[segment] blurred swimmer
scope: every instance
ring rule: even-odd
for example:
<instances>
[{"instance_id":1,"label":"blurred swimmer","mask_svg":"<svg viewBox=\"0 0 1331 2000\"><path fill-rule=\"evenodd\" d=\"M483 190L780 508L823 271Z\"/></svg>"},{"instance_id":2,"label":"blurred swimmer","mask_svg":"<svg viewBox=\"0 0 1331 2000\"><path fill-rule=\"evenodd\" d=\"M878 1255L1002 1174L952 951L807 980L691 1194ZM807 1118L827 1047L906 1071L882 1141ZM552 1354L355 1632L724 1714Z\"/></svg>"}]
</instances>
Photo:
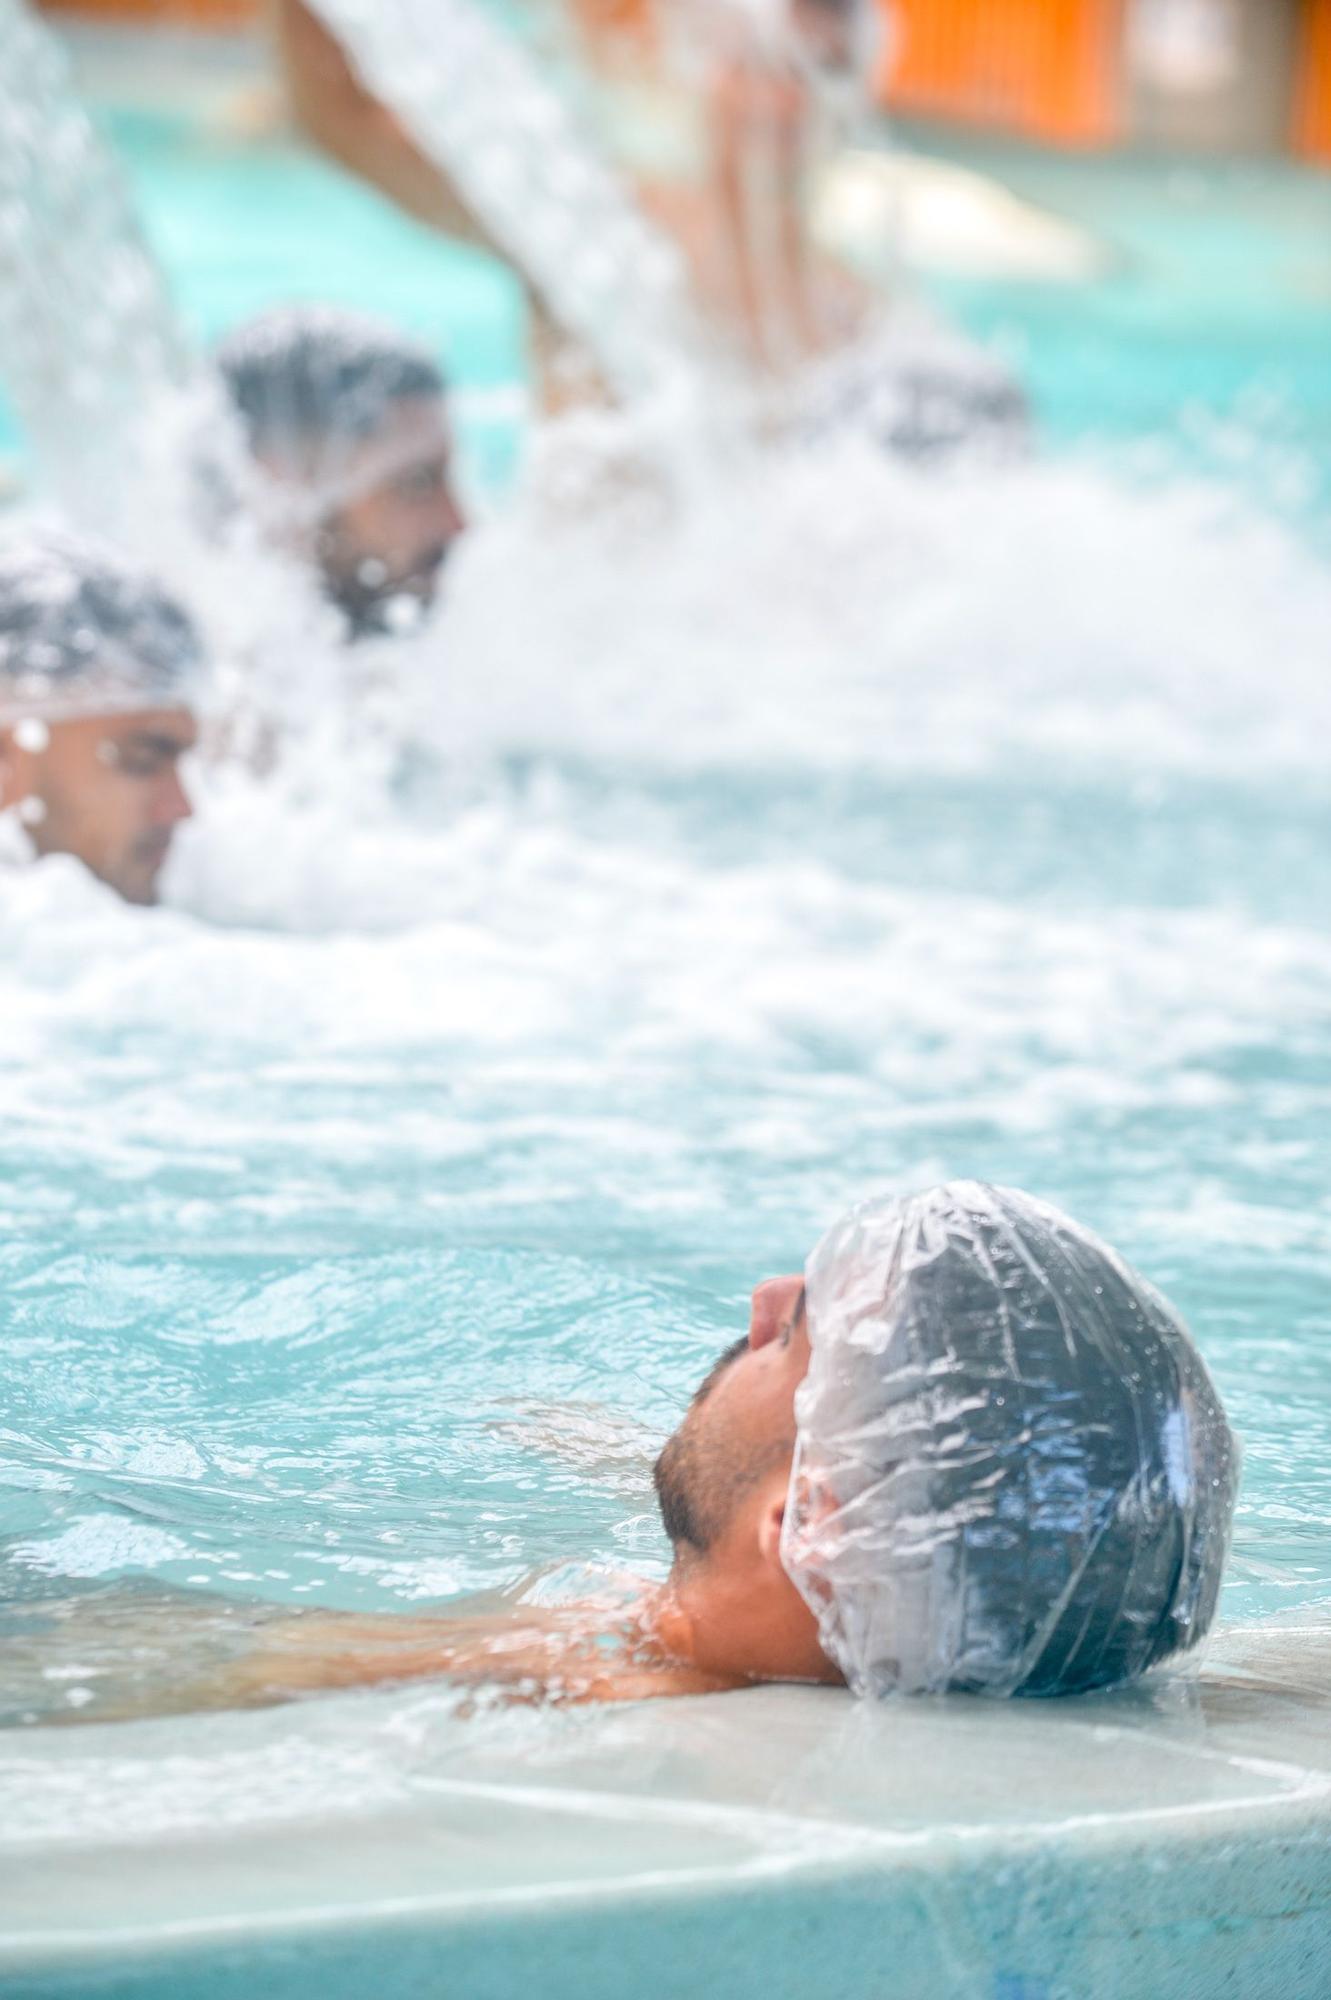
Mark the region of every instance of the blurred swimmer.
<instances>
[{"instance_id":1,"label":"blurred swimmer","mask_svg":"<svg viewBox=\"0 0 1331 2000\"><path fill-rule=\"evenodd\" d=\"M42 530L0 541L0 823L6 847L20 858L71 855L131 904L152 904L176 828L193 811L180 777L180 760L197 742L194 703L204 674L201 643L187 614L156 582L98 544L67 533Z\"/></svg>"},{"instance_id":2,"label":"blurred swimmer","mask_svg":"<svg viewBox=\"0 0 1331 2000\"><path fill-rule=\"evenodd\" d=\"M515 1699L585 1701L714 1692L779 1681L844 1684L860 1695L945 1692L1051 1696L1125 1684L1200 1642L1214 1615L1236 1498L1239 1453L1218 1397L1186 1329L1163 1299L1091 1233L1027 1195L966 1181L861 1204L827 1233L800 1275L768 1280L753 1292L749 1329L714 1365L654 1468L657 1497L675 1561L666 1584L557 1612L511 1604L485 1616L421 1619L264 1613L246 1655L209 1680L173 1689L170 1706L262 1704L321 1689L439 1676Z\"/></svg>"},{"instance_id":3,"label":"blurred swimmer","mask_svg":"<svg viewBox=\"0 0 1331 2000\"><path fill-rule=\"evenodd\" d=\"M455 490L444 376L429 352L378 321L337 307L291 306L266 313L233 331L218 353L219 366L263 479L259 510L275 541L314 563L328 597L343 611L353 637L399 629L433 603L442 567L467 522Z\"/></svg>"},{"instance_id":4,"label":"blurred swimmer","mask_svg":"<svg viewBox=\"0 0 1331 2000\"><path fill-rule=\"evenodd\" d=\"M810 203L818 166L832 158L866 101L883 11L876 0L765 0L731 8L731 45L713 71L709 107L714 204L725 223L737 304L756 351L768 365L786 369L841 346L863 330L876 302L848 268L819 250Z\"/></svg>"},{"instance_id":5,"label":"blurred swimmer","mask_svg":"<svg viewBox=\"0 0 1331 2000\"><path fill-rule=\"evenodd\" d=\"M611 141L634 181L638 200L682 249L697 302L714 330L764 378L784 375L836 350L867 329L881 301L818 241L814 212L818 176L868 111L883 11L880 0L705 0L705 4L661 4L661 0L572 0L587 61L602 83Z\"/></svg>"}]
</instances>

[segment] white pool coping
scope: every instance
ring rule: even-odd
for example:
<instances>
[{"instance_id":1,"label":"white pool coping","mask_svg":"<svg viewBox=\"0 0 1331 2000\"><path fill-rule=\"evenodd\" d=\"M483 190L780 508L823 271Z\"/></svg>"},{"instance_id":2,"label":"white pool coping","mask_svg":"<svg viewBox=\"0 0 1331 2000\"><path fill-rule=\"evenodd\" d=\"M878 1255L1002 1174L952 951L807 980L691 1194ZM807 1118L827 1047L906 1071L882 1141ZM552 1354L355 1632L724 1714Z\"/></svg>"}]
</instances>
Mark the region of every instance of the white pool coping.
<instances>
[{"instance_id":1,"label":"white pool coping","mask_svg":"<svg viewBox=\"0 0 1331 2000\"><path fill-rule=\"evenodd\" d=\"M550 1716L531 1710L459 1719L437 1690L338 1698L261 1713L12 1734L0 1741L0 1994L38 2000L88 1994L203 2000L424 2000L425 1995L733 1996L829 2000L1115 2000L1115 1996L1322 2000L1331 1992L1331 1629L1292 1624L1231 1633L1217 1641L1202 1675L1122 1696L1059 1704L907 1703L870 1707L835 1692L783 1688Z\"/></svg>"},{"instance_id":2,"label":"white pool coping","mask_svg":"<svg viewBox=\"0 0 1331 2000\"><path fill-rule=\"evenodd\" d=\"M1075 286L1103 278L1114 263L1108 246L1081 224L1016 194L990 173L899 146L844 149L820 173L813 211L820 242L872 281L888 280L898 267L921 276Z\"/></svg>"}]
</instances>

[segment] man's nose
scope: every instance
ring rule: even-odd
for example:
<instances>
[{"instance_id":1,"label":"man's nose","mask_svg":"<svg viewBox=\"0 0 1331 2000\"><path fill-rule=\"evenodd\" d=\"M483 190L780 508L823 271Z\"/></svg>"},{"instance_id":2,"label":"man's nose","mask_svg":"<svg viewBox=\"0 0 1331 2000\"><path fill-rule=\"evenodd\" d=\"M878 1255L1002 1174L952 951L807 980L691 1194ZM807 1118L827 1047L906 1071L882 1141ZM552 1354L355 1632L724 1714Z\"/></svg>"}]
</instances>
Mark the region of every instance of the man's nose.
<instances>
[{"instance_id":1,"label":"man's nose","mask_svg":"<svg viewBox=\"0 0 1331 2000\"><path fill-rule=\"evenodd\" d=\"M799 1274L766 1279L754 1289L751 1302L751 1318L748 1336L750 1350L756 1350L768 1344L780 1334L794 1308L803 1280Z\"/></svg>"},{"instance_id":2,"label":"man's nose","mask_svg":"<svg viewBox=\"0 0 1331 2000\"><path fill-rule=\"evenodd\" d=\"M173 770L163 784L158 798L155 818L162 825L173 826L193 816L194 807L178 772Z\"/></svg>"},{"instance_id":3,"label":"man's nose","mask_svg":"<svg viewBox=\"0 0 1331 2000\"><path fill-rule=\"evenodd\" d=\"M439 525L439 540L447 545L466 531L468 524L466 515L452 487L448 486L442 492Z\"/></svg>"}]
</instances>

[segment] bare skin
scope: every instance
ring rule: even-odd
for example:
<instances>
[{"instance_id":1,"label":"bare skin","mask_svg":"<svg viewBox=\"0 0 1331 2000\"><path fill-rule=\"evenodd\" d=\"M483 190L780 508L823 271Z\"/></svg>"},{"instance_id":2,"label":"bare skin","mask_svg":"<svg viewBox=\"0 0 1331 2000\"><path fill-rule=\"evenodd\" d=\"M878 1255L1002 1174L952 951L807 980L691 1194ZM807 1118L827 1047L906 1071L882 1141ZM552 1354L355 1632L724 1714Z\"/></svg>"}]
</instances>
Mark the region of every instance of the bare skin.
<instances>
[{"instance_id":1,"label":"bare skin","mask_svg":"<svg viewBox=\"0 0 1331 2000\"><path fill-rule=\"evenodd\" d=\"M401 1618L309 1613L266 1626L259 1649L195 1684L180 1688L172 1706L180 1709L265 1707L316 1693L435 1679L509 1702L575 1704L723 1691L743 1684L738 1678L704 1670L670 1652L654 1626L653 1593L635 1607L580 1605L559 1613L528 1609L475 1617Z\"/></svg>"},{"instance_id":2,"label":"bare skin","mask_svg":"<svg viewBox=\"0 0 1331 2000\"><path fill-rule=\"evenodd\" d=\"M696 300L710 320L762 375L778 376L841 343L860 327L873 301L847 268L825 256L812 241L804 185L819 144L816 111L807 78L796 64L758 42L731 17L708 21L710 57L703 93L705 140L702 178L638 179L637 200L676 241L686 260ZM578 10L589 60L607 75L643 76L671 89L650 6L608 7L583 1ZM813 59L839 68L849 57L844 23L816 4L793 6L789 23L795 44Z\"/></svg>"},{"instance_id":3,"label":"bare skin","mask_svg":"<svg viewBox=\"0 0 1331 2000\"><path fill-rule=\"evenodd\" d=\"M725 1355L700 1390L670 1446L678 1482L716 1515L706 1549L678 1547L672 1574L662 1586L644 1585L636 1597L549 1609L514 1605L468 1616L388 1617L310 1612L263 1617L243 1655L144 1703L103 1702L68 1721L123 1719L146 1712L262 1707L329 1691L437 1680L472 1693L508 1702L582 1704L725 1692L772 1680L840 1684L840 1675L818 1646L815 1621L781 1566L780 1537L794 1436L793 1397L810 1359L801 1279L768 1280L754 1291L748 1335ZM762 1465L759 1476L733 1479L735 1467Z\"/></svg>"},{"instance_id":4,"label":"bare skin","mask_svg":"<svg viewBox=\"0 0 1331 2000\"><path fill-rule=\"evenodd\" d=\"M706 1489L720 1466L766 1459L768 1470L745 1490L707 1550L683 1550L664 1586L649 1588L627 1610L589 1604L552 1612L520 1611L483 1619L398 1620L312 1616L268 1627L262 1651L234 1669L228 1695L259 1704L321 1690L437 1677L506 1691L510 1698L585 1703L721 1692L765 1681L841 1682L818 1644L815 1621L780 1563L780 1538L794 1439L794 1394L809 1365L809 1343L801 1278L767 1280L754 1291L748 1335L714 1370L677 1433L674 1446Z\"/></svg>"},{"instance_id":5,"label":"bare skin","mask_svg":"<svg viewBox=\"0 0 1331 2000\"><path fill-rule=\"evenodd\" d=\"M695 1516L709 1516L704 1547L676 1540L674 1567L653 1608L655 1627L667 1651L699 1672L723 1678L732 1686L773 1680L840 1684L843 1677L819 1647L816 1620L781 1564L780 1544L796 1431L793 1399L809 1367L810 1349L803 1280L794 1275L765 1281L753 1292L749 1332L714 1368L658 1463L658 1491L668 1484L693 1496Z\"/></svg>"},{"instance_id":6,"label":"bare skin","mask_svg":"<svg viewBox=\"0 0 1331 2000\"><path fill-rule=\"evenodd\" d=\"M338 40L302 0L272 0L273 31L287 93L296 121L326 152L385 193L409 214L447 233L490 249L494 247L478 218L428 156L422 153L395 115L365 87Z\"/></svg>"},{"instance_id":7,"label":"bare skin","mask_svg":"<svg viewBox=\"0 0 1331 2000\"><path fill-rule=\"evenodd\" d=\"M316 437L288 452L267 454L259 460L276 485L294 494L297 526L288 538L317 562L329 593L357 624L372 624L375 607L402 595L428 606L433 601L444 562L468 523L454 486L452 439L441 400L406 396L393 405L386 421L372 437L344 443Z\"/></svg>"},{"instance_id":8,"label":"bare skin","mask_svg":"<svg viewBox=\"0 0 1331 2000\"><path fill-rule=\"evenodd\" d=\"M395 114L367 89L336 37L302 0L272 0L273 31L287 96L296 124L328 155L378 189L409 214L444 233L484 249L505 261L505 253L455 185L417 144ZM564 341L543 301L528 287L536 356L544 362L557 355Z\"/></svg>"},{"instance_id":9,"label":"bare skin","mask_svg":"<svg viewBox=\"0 0 1331 2000\"><path fill-rule=\"evenodd\" d=\"M177 828L193 811L180 776L180 761L197 743L197 724L187 709L169 709L73 718L49 723L44 731L12 727L0 729L0 810L18 807L37 855L70 854L129 903L147 905L157 902L159 878Z\"/></svg>"},{"instance_id":10,"label":"bare skin","mask_svg":"<svg viewBox=\"0 0 1331 2000\"><path fill-rule=\"evenodd\" d=\"M637 185L638 200L675 239L687 263L697 301L704 314L762 370L773 371L825 350L852 329L869 302L849 273L812 250L803 208L803 181L813 132L808 87L791 69L776 67L742 44L719 49L707 90L706 119L710 157L701 187L654 179ZM274 32L289 102L296 122L322 149L418 219L506 260L507 256L455 184L361 79L336 37L302 0L272 0ZM589 59L606 72L656 74L660 60L649 7L583 4L578 10ZM606 395L594 369L570 355L570 339L541 297L528 285L535 354L547 410ZM792 27L812 55L841 61L837 16L816 5L795 6Z\"/></svg>"}]
</instances>

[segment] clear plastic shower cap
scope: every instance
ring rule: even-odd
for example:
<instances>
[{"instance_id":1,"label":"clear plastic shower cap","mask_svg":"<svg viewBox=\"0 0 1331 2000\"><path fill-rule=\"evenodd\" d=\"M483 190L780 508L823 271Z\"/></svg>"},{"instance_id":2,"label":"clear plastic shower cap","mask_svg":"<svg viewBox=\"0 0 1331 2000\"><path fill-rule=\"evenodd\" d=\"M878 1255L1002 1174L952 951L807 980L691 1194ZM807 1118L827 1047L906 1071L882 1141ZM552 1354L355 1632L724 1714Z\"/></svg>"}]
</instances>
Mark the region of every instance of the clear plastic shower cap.
<instances>
[{"instance_id":1,"label":"clear plastic shower cap","mask_svg":"<svg viewBox=\"0 0 1331 2000\"><path fill-rule=\"evenodd\" d=\"M818 1619L821 1644L856 1693L969 1691L995 1696L1064 1694L1124 1683L1197 1644L1211 1625L1229 1543L1238 1477L1238 1448L1218 1396L1186 1328L1160 1295L1092 1234L1044 1203L1015 1191L961 1180L906 1198L879 1198L854 1209L821 1240L806 1266L811 1365L796 1398L798 1434L782 1547L784 1565Z\"/></svg>"},{"instance_id":2,"label":"clear plastic shower cap","mask_svg":"<svg viewBox=\"0 0 1331 2000\"><path fill-rule=\"evenodd\" d=\"M394 405L405 400L442 398L446 386L443 372L427 348L373 317L331 306L295 305L270 310L235 329L217 351L218 366L254 451L279 450L298 444L334 450L372 437L381 429Z\"/></svg>"},{"instance_id":3,"label":"clear plastic shower cap","mask_svg":"<svg viewBox=\"0 0 1331 2000\"><path fill-rule=\"evenodd\" d=\"M0 726L30 718L56 720L82 715L194 705L205 688L205 661L197 631L184 609L153 579L102 544L65 530L31 530L0 540Z\"/></svg>"}]
</instances>

